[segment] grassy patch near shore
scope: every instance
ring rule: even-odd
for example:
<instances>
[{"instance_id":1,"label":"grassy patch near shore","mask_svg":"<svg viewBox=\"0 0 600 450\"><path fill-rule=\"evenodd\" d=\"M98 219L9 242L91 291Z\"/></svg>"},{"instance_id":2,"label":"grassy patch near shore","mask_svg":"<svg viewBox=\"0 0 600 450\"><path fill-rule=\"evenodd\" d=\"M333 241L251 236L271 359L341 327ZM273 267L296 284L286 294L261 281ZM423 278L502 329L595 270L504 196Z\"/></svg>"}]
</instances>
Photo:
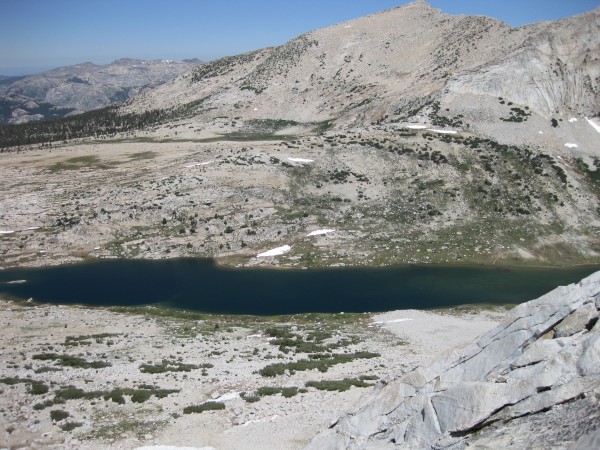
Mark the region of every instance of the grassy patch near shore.
<instances>
[{"instance_id":1,"label":"grassy patch near shore","mask_svg":"<svg viewBox=\"0 0 600 450\"><path fill-rule=\"evenodd\" d=\"M129 160L143 160L152 159L158 156L158 152L148 151L142 151L144 152L139 152L128 155Z\"/></svg>"},{"instance_id":2,"label":"grassy patch near shore","mask_svg":"<svg viewBox=\"0 0 600 450\"><path fill-rule=\"evenodd\" d=\"M112 161L106 162L101 161L97 156L92 155L90 156L84 156L74 157L61 162L58 162L49 167L49 171L53 173L68 170L78 170L83 168L98 169L107 169L112 168L121 163Z\"/></svg>"},{"instance_id":3,"label":"grassy patch near shore","mask_svg":"<svg viewBox=\"0 0 600 450\"><path fill-rule=\"evenodd\" d=\"M291 332L288 327L270 327L265 330L264 334L272 338L269 342L272 345L277 346L282 353L288 353L293 350L296 353L320 353L331 352L336 349L359 343L361 341L357 336L353 336L349 339L347 338L335 340L334 336L334 332L337 328L330 326L321 326L317 329L309 327L301 328L296 332ZM333 340L333 342L324 342L327 340Z\"/></svg>"},{"instance_id":4,"label":"grassy patch near shore","mask_svg":"<svg viewBox=\"0 0 600 450\"><path fill-rule=\"evenodd\" d=\"M121 138L103 141L94 141L95 144L135 143L176 143L180 142L201 143L211 143L228 141L233 142L275 141L290 141L298 138L293 135L279 135L266 132L233 132L209 138L162 138L143 136Z\"/></svg>"},{"instance_id":5,"label":"grassy patch near shore","mask_svg":"<svg viewBox=\"0 0 600 450\"><path fill-rule=\"evenodd\" d=\"M445 308L440 308L428 310L435 313L453 315L459 317L463 317L466 315L475 315L487 312L492 313L505 314L518 304L467 304L465 305L461 305Z\"/></svg>"},{"instance_id":6,"label":"grassy patch near shore","mask_svg":"<svg viewBox=\"0 0 600 450\"><path fill-rule=\"evenodd\" d=\"M292 324L300 326L309 325L313 327L317 326L321 329L336 328L343 325L353 326L358 325L368 325L370 320L370 313L304 313L292 315L259 316L249 315L236 315L214 314L163 307L108 307L107 310L120 313L167 319L176 319L185 321L208 322L204 324L197 323L197 326L206 331L212 330L217 331L229 328L250 328L254 329L262 324L268 325L285 324Z\"/></svg>"},{"instance_id":7,"label":"grassy patch near shore","mask_svg":"<svg viewBox=\"0 0 600 450\"><path fill-rule=\"evenodd\" d=\"M290 135L278 135L270 133L254 132L243 133L237 132L228 133L218 137L198 140L198 141L207 143L224 141L241 142L277 141L290 141L296 139L296 136Z\"/></svg>"}]
</instances>

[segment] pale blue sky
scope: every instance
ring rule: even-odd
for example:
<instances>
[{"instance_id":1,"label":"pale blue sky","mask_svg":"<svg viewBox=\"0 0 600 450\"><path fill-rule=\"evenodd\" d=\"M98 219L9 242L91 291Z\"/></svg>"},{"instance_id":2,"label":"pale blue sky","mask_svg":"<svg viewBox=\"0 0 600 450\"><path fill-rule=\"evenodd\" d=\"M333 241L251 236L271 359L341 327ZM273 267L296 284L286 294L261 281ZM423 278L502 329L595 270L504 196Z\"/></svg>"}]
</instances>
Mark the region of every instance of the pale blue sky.
<instances>
[{"instance_id":1,"label":"pale blue sky","mask_svg":"<svg viewBox=\"0 0 600 450\"><path fill-rule=\"evenodd\" d=\"M101 65L122 57L150 59L180 59L196 57L205 60L280 44L301 33L407 3L407 0L0 0L0 75L12 75L33 73L56 67L90 61ZM502 20L514 26L544 20L552 20L584 12L600 6L600 0L429 0L431 5L448 13L486 15Z\"/></svg>"}]
</instances>

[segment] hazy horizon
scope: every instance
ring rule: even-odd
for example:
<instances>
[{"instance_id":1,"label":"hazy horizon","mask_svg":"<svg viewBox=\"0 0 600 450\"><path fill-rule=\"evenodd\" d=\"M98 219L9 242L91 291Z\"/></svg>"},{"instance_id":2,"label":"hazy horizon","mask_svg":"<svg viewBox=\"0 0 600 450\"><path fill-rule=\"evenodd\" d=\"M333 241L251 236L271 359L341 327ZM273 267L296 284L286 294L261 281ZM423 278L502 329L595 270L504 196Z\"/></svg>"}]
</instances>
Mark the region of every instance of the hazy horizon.
<instances>
[{"instance_id":1,"label":"hazy horizon","mask_svg":"<svg viewBox=\"0 0 600 450\"><path fill-rule=\"evenodd\" d=\"M107 0L101 3L64 0L49 2L42 0L17 1L9 0L4 7L0 22L0 75L9 76L30 75L60 67L89 62L102 66L120 58L184 60L196 58L205 61L271 46L279 45L302 33L409 3L409 0L329 0L325 2L314 0L292 0L285 2L270 0L226 0L219 2L199 2L192 0ZM544 20L554 20L592 10L600 5L597 0L581 0L570 2L555 0L530 0L526 3L508 0L497 2L483 0L428 0L431 6L450 14L484 15L518 26Z\"/></svg>"}]
</instances>

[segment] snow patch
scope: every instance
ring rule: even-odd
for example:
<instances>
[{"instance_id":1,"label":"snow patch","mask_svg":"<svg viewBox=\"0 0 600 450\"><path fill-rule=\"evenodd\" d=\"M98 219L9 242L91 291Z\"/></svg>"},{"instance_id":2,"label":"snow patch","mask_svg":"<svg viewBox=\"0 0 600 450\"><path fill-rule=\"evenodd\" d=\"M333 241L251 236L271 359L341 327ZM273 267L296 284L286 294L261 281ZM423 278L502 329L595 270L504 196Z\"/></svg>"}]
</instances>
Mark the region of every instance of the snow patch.
<instances>
[{"instance_id":1,"label":"snow patch","mask_svg":"<svg viewBox=\"0 0 600 450\"><path fill-rule=\"evenodd\" d=\"M539 134L545 134L541 131L539 131Z\"/></svg>"},{"instance_id":2,"label":"snow patch","mask_svg":"<svg viewBox=\"0 0 600 450\"><path fill-rule=\"evenodd\" d=\"M565 147L572 148L578 148L578 145L574 143L567 143L566 142Z\"/></svg>"},{"instance_id":3,"label":"snow patch","mask_svg":"<svg viewBox=\"0 0 600 450\"><path fill-rule=\"evenodd\" d=\"M215 400L213 401L220 402L224 402L236 399L240 397L240 392L230 392L232 393L225 394L219 397Z\"/></svg>"},{"instance_id":4,"label":"snow patch","mask_svg":"<svg viewBox=\"0 0 600 450\"><path fill-rule=\"evenodd\" d=\"M310 163L315 161L311 159L292 157L288 157L288 160L295 162L306 163Z\"/></svg>"},{"instance_id":5,"label":"snow patch","mask_svg":"<svg viewBox=\"0 0 600 450\"><path fill-rule=\"evenodd\" d=\"M579 120L576 118L570 118L568 121L571 123L577 122Z\"/></svg>"},{"instance_id":6,"label":"snow patch","mask_svg":"<svg viewBox=\"0 0 600 450\"><path fill-rule=\"evenodd\" d=\"M322 235L334 232L337 230L333 229L318 229L320 230L316 230L308 234L307 237L313 236Z\"/></svg>"},{"instance_id":7,"label":"snow patch","mask_svg":"<svg viewBox=\"0 0 600 450\"><path fill-rule=\"evenodd\" d=\"M271 422L275 421L278 417L278 415L275 415L270 418L259 419L255 420L251 420L247 422L246 422L241 426L245 427L251 424L270 422Z\"/></svg>"},{"instance_id":8,"label":"snow patch","mask_svg":"<svg viewBox=\"0 0 600 450\"><path fill-rule=\"evenodd\" d=\"M398 323L399 323L407 321L411 321L414 319L408 318L400 318L402 319L397 319L386 321L375 321L372 323L377 324Z\"/></svg>"},{"instance_id":9,"label":"snow patch","mask_svg":"<svg viewBox=\"0 0 600 450\"><path fill-rule=\"evenodd\" d=\"M518 247L517 250L518 253L521 258L526 260L535 259L535 256L528 251L522 248Z\"/></svg>"},{"instance_id":10,"label":"snow patch","mask_svg":"<svg viewBox=\"0 0 600 450\"><path fill-rule=\"evenodd\" d=\"M424 125L412 124L414 125L406 125L407 128L412 129L425 129L428 127Z\"/></svg>"},{"instance_id":11,"label":"snow patch","mask_svg":"<svg viewBox=\"0 0 600 450\"><path fill-rule=\"evenodd\" d=\"M26 280L13 280L15 281L10 281L6 283L8 284L20 284L25 283L28 281Z\"/></svg>"},{"instance_id":12,"label":"snow patch","mask_svg":"<svg viewBox=\"0 0 600 450\"><path fill-rule=\"evenodd\" d=\"M433 129L429 128L426 130L431 131L436 133L445 134L457 134L458 132L454 130L445 130Z\"/></svg>"},{"instance_id":13,"label":"snow patch","mask_svg":"<svg viewBox=\"0 0 600 450\"><path fill-rule=\"evenodd\" d=\"M285 245L280 247L279 247L269 250L269 251L258 254L257 257L268 257L281 255L286 253L292 249L289 245Z\"/></svg>"},{"instance_id":14,"label":"snow patch","mask_svg":"<svg viewBox=\"0 0 600 450\"><path fill-rule=\"evenodd\" d=\"M207 165L212 163L214 161L206 161L208 162L194 163L184 166L187 168L195 167L198 166L202 166Z\"/></svg>"},{"instance_id":15,"label":"snow patch","mask_svg":"<svg viewBox=\"0 0 600 450\"><path fill-rule=\"evenodd\" d=\"M0 230L0 235L5 234L11 234L16 232L13 230Z\"/></svg>"}]
</instances>

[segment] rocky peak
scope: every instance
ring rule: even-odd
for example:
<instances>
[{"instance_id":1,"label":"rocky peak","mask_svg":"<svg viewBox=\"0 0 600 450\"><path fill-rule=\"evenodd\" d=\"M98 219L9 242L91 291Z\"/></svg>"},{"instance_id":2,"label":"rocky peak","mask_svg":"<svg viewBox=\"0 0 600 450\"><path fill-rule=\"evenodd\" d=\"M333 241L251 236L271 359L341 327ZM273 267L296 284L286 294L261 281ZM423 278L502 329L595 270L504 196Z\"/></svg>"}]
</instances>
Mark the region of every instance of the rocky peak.
<instances>
[{"instance_id":1,"label":"rocky peak","mask_svg":"<svg viewBox=\"0 0 600 450\"><path fill-rule=\"evenodd\" d=\"M593 55L598 53L598 11L555 22L546 22L514 28L498 20L479 16L449 15L431 7L423 0L304 34L281 46L253 53L254 57L246 55L211 62L219 70L199 71L190 84L189 79L178 79L140 97L126 107L127 111L136 112L160 108L174 108L202 100L202 107L195 110L200 121L222 116L240 116L246 119L272 118L302 122L334 119L339 128L370 125L386 118L389 122L412 118L410 114L428 101L441 100L442 110L451 110L468 118L474 129L487 133L496 126L507 109L498 104L498 96L522 109L526 106L548 123L552 114L594 116L600 108L598 97L600 63ZM492 127L485 121L488 116L495 119ZM501 130L495 138L499 139L507 133Z\"/></svg>"}]
</instances>

